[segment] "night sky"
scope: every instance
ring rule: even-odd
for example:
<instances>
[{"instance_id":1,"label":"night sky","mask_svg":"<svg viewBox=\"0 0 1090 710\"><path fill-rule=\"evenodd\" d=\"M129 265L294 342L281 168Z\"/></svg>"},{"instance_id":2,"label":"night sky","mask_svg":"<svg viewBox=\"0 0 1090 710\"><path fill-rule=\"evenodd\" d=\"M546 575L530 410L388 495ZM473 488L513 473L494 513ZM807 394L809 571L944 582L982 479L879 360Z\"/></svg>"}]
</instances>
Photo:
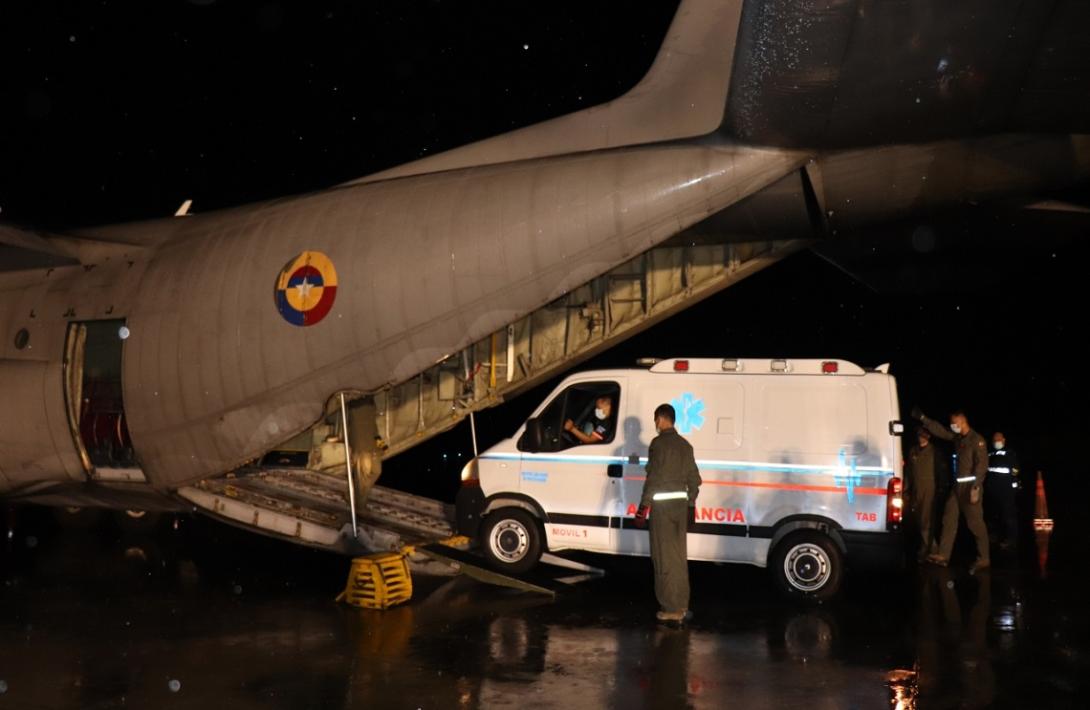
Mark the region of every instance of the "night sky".
<instances>
[{"instance_id":1,"label":"night sky","mask_svg":"<svg viewBox=\"0 0 1090 710\"><path fill-rule=\"evenodd\" d=\"M52 229L170 215L188 197L197 212L324 187L613 98L637 82L650 64L674 12L676 2L549 3L447 2L246 3L191 0L187 2L7 2L0 5L0 220ZM978 206L879 228L822 245L823 258L809 253L787 260L596 359L587 366L627 365L644 355L842 357L867 365L892 362L904 410L917 403L937 419L959 406L986 436L999 427L1032 467L1046 470L1054 505L1075 512L1086 485L1088 365L1084 288L1090 245L1087 215L1041 214L1004 206ZM470 450L468 427L463 427L388 463L388 482L446 497L452 494L460 463ZM480 417L483 446L511 433L550 388L546 386ZM1087 191L1075 189L1061 197L1087 203Z\"/></svg>"},{"instance_id":2,"label":"night sky","mask_svg":"<svg viewBox=\"0 0 1090 710\"><path fill-rule=\"evenodd\" d=\"M677 2L597 3L593 13L581 2L241 2L211 1L107 2L7 2L0 4L0 104L0 144L4 157L0 180L0 220L63 227L170 215L184 199L194 198L194 212L318 189L613 98L637 82L650 65L676 8Z\"/></svg>"}]
</instances>

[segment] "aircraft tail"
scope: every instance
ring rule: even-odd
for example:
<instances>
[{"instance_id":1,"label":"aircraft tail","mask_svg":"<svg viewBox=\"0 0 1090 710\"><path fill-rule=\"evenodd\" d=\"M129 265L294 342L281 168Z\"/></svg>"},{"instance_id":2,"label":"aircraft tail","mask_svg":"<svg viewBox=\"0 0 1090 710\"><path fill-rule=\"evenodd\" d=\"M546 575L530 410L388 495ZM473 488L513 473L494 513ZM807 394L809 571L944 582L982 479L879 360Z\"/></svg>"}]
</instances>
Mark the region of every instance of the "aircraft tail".
<instances>
[{"instance_id":1,"label":"aircraft tail","mask_svg":"<svg viewBox=\"0 0 1090 710\"><path fill-rule=\"evenodd\" d=\"M655 60L645 77L627 93L612 101L377 173L348 184L355 184L477 166L708 135L719 127L724 115L743 0L682 0Z\"/></svg>"}]
</instances>

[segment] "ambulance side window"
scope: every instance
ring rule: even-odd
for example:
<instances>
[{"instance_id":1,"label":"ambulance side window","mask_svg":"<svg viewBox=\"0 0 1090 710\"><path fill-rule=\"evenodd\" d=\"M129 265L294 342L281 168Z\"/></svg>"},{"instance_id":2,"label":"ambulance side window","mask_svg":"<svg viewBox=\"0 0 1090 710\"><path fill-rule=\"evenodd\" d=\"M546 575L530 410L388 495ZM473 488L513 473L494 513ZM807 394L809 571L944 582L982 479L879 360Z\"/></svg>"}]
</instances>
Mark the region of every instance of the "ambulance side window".
<instances>
[{"instance_id":1,"label":"ambulance side window","mask_svg":"<svg viewBox=\"0 0 1090 710\"><path fill-rule=\"evenodd\" d=\"M616 433L620 400L620 386L613 382L587 382L572 385L556 396L539 416L543 431L542 451L553 452L589 444L604 444L613 441ZM571 421L579 432L592 441L583 441L571 432L565 430L566 421Z\"/></svg>"}]
</instances>

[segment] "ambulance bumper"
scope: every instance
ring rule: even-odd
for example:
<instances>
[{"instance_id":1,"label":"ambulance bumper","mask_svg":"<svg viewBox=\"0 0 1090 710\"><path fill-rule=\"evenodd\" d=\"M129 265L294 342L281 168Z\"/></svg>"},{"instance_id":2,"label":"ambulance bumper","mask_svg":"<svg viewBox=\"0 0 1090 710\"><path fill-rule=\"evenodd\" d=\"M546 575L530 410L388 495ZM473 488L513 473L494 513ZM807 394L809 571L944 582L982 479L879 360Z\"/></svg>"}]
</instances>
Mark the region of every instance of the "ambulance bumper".
<instances>
[{"instance_id":1,"label":"ambulance bumper","mask_svg":"<svg viewBox=\"0 0 1090 710\"><path fill-rule=\"evenodd\" d=\"M901 531L873 532L842 530L838 531L845 545L848 568L895 571L901 569L904 563L904 539Z\"/></svg>"}]
</instances>

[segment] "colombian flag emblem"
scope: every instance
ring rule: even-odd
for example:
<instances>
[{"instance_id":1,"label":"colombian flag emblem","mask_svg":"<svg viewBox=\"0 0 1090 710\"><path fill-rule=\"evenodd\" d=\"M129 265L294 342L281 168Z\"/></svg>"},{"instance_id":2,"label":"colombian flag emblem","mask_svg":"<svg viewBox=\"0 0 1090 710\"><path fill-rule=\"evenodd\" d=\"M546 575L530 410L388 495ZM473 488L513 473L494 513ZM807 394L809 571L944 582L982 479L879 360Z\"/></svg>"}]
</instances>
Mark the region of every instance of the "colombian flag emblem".
<instances>
[{"instance_id":1,"label":"colombian flag emblem","mask_svg":"<svg viewBox=\"0 0 1090 710\"><path fill-rule=\"evenodd\" d=\"M319 322L330 312L335 299L337 287L337 277L332 261L323 253L316 251L304 251L289 262L281 271L276 283L275 298L278 311L287 322L297 326L310 326Z\"/></svg>"}]
</instances>

